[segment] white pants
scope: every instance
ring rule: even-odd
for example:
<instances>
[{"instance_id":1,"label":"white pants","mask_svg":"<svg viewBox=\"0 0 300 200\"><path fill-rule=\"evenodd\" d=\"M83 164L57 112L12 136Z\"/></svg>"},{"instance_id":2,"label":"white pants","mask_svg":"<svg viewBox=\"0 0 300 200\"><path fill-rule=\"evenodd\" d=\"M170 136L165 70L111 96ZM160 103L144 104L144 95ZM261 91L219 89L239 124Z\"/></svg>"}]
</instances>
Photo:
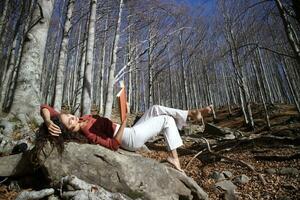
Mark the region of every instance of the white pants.
<instances>
[{"instance_id":1,"label":"white pants","mask_svg":"<svg viewBox=\"0 0 300 200\"><path fill-rule=\"evenodd\" d=\"M181 138L179 134L178 129L182 129L182 128L186 123L188 111L170 108L162 106L154 105L147 110L144 114L133 127L129 128L125 128L122 140L121 146L126 149L131 150L135 150L139 148L145 144L149 139L161 133L164 135L167 144L168 150L173 150L177 148L183 144Z\"/></svg>"}]
</instances>

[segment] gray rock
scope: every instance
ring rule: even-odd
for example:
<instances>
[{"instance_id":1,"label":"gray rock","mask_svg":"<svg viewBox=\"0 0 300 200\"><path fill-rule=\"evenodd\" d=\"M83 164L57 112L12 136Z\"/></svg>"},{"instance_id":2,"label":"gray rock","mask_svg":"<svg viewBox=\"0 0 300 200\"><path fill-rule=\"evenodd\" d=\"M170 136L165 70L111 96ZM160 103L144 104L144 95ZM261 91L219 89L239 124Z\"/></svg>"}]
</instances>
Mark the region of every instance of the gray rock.
<instances>
[{"instance_id":1,"label":"gray rock","mask_svg":"<svg viewBox=\"0 0 300 200\"><path fill-rule=\"evenodd\" d=\"M12 141L12 139L6 136L5 136L3 137L2 138L2 139L0 143L0 152L1 154L5 154L6 155L11 154L11 153L13 149L13 148L17 143L16 141Z\"/></svg>"},{"instance_id":2,"label":"gray rock","mask_svg":"<svg viewBox=\"0 0 300 200\"><path fill-rule=\"evenodd\" d=\"M20 153L22 154L18 154L0 157L0 176L4 176L5 177L9 176L13 176L29 174L32 170L32 166L31 166L28 158L26 154Z\"/></svg>"},{"instance_id":3,"label":"gray rock","mask_svg":"<svg viewBox=\"0 0 300 200\"><path fill-rule=\"evenodd\" d=\"M147 152L151 152L151 151L145 144L143 146L138 149L141 151Z\"/></svg>"},{"instance_id":4,"label":"gray rock","mask_svg":"<svg viewBox=\"0 0 300 200\"><path fill-rule=\"evenodd\" d=\"M134 155L133 153L126 155L115 152L98 145L67 143L64 151L60 157L58 152L49 145L45 146L42 153L38 156L41 160L42 166L53 186L59 186L61 177L71 174L76 176L81 179L90 183L98 185L112 192L118 192L123 193L134 199L141 197L144 199L156 200L161 199L208 199L207 195L197 183L185 175L154 160Z\"/></svg>"},{"instance_id":5,"label":"gray rock","mask_svg":"<svg viewBox=\"0 0 300 200\"><path fill-rule=\"evenodd\" d=\"M228 134L226 134L224 138L224 139L231 140L236 138L236 136L232 133Z\"/></svg>"},{"instance_id":6,"label":"gray rock","mask_svg":"<svg viewBox=\"0 0 300 200\"><path fill-rule=\"evenodd\" d=\"M217 181L225 180L225 177L223 173L221 173L214 171L210 176L211 178Z\"/></svg>"},{"instance_id":7,"label":"gray rock","mask_svg":"<svg viewBox=\"0 0 300 200\"><path fill-rule=\"evenodd\" d=\"M227 200L237 200L238 198L236 194L235 195L234 190L228 190L230 191L225 191L224 195L224 199Z\"/></svg>"},{"instance_id":8,"label":"gray rock","mask_svg":"<svg viewBox=\"0 0 300 200\"><path fill-rule=\"evenodd\" d=\"M242 132L238 131L228 128L224 128L214 125L216 124L209 123L205 123L205 126L204 133L207 133L212 135L216 137L220 137L220 136L224 138L229 140L234 139L236 138L245 135Z\"/></svg>"},{"instance_id":9,"label":"gray rock","mask_svg":"<svg viewBox=\"0 0 300 200\"><path fill-rule=\"evenodd\" d=\"M2 134L6 136L10 135L13 131L15 127L15 124L5 119L1 119L0 124L0 129Z\"/></svg>"},{"instance_id":10,"label":"gray rock","mask_svg":"<svg viewBox=\"0 0 300 200\"><path fill-rule=\"evenodd\" d=\"M220 188L226 191L233 191L235 190L237 186L232 183L231 181L227 180L222 180L224 181L217 182L215 185L216 188Z\"/></svg>"},{"instance_id":11,"label":"gray rock","mask_svg":"<svg viewBox=\"0 0 300 200\"><path fill-rule=\"evenodd\" d=\"M57 196L53 194L49 196L48 199L49 200L59 200L61 199Z\"/></svg>"},{"instance_id":12,"label":"gray rock","mask_svg":"<svg viewBox=\"0 0 300 200\"><path fill-rule=\"evenodd\" d=\"M225 178L231 178L233 175L231 172L226 170L227 171L222 171L222 174L224 174Z\"/></svg>"},{"instance_id":13,"label":"gray rock","mask_svg":"<svg viewBox=\"0 0 300 200\"><path fill-rule=\"evenodd\" d=\"M268 174L275 174L276 173L276 169L272 168L267 168L269 169L265 169L265 172Z\"/></svg>"},{"instance_id":14,"label":"gray rock","mask_svg":"<svg viewBox=\"0 0 300 200\"><path fill-rule=\"evenodd\" d=\"M206 123L205 126L204 132L210 134L214 135L215 136L224 136L226 134L222 128L215 125L211 123Z\"/></svg>"},{"instance_id":15,"label":"gray rock","mask_svg":"<svg viewBox=\"0 0 300 200\"><path fill-rule=\"evenodd\" d=\"M234 183L239 184L245 184L249 182L250 178L247 176L243 174L239 176L238 176L234 179Z\"/></svg>"},{"instance_id":16,"label":"gray rock","mask_svg":"<svg viewBox=\"0 0 300 200\"><path fill-rule=\"evenodd\" d=\"M282 175L297 176L299 174L299 170L295 168L282 168L278 170L278 174Z\"/></svg>"},{"instance_id":17,"label":"gray rock","mask_svg":"<svg viewBox=\"0 0 300 200\"><path fill-rule=\"evenodd\" d=\"M12 191L17 191L17 192L21 191L21 189L18 182L16 181L11 181L8 187L9 190Z\"/></svg>"}]
</instances>

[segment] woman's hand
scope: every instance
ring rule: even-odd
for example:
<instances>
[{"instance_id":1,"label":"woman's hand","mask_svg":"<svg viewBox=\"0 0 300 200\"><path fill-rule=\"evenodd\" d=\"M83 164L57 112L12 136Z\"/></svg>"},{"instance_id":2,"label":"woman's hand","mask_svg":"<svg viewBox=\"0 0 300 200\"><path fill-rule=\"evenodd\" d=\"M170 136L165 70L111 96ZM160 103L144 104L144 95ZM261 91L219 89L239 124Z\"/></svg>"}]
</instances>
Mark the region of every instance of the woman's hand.
<instances>
[{"instance_id":1,"label":"woman's hand","mask_svg":"<svg viewBox=\"0 0 300 200\"><path fill-rule=\"evenodd\" d=\"M60 126L58 126L55 124L54 123L52 120L49 120L45 121L46 126L47 126L49 133L53 136L59 136L60 133L61 135L61 131L59 127Z\"/></svg>"},{"instance_id":2,"label":"woman's hand","mask_svg":"<svg viewBox=\"0 0 300 200\"><path fill-rule=\"evenodd\" d=\"M124 120L122 123L123 125L125 123L126 125L128 117L128 113L126 113Z\"/></svg>"}]
</instances>

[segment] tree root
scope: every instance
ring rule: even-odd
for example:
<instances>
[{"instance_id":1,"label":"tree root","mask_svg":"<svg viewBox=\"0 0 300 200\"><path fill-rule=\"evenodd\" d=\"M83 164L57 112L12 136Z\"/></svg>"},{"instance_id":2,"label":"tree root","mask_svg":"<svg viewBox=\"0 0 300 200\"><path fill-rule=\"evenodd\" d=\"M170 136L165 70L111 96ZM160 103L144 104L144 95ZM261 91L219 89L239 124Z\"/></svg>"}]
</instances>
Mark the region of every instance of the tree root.
<instances>
[{"instance_id":1,"label":"tree root","mask_svg":"<svg viewBox=\"0 0 300 200\"><path fill-rule=\"evenodd\" d=\"M253 157L257 160L273 161L286 161L296 159L300 159L300 153L296 153L296 154L288 156L284 156L274 155L270 156L264 155L259 155Z\"/></svg>"},{"instance_id":2,"label":"tree root","mask_svg":"<svg viewBox=\"0 0 300 200\"><path fill-rule=\"evenodd\" d=\"M113 199L124 200L129 200L130 198L122 194L118 193L113 193L109 192L97 185L87 183L73 175L61 178L61 197L66 198L71 198L75 200L90 199L110 199L115 200ZM63 191L63 186L66 186L64 185L68 185L74 188L74 190L72 191Z\"/></svg>"},{"instance_id":3,"label":"tree root","mask_svg":"<svg viewBox=\"0 0 300 200\"><path fill-rule=\"evenodd\" d=\"M33 200L40 199L53 194L54 193L54 189L52 188L48 189L44 189L39 191L29 191L25 190L20 193L17 197L16 200Z\"/></svg>"}]
</instances>

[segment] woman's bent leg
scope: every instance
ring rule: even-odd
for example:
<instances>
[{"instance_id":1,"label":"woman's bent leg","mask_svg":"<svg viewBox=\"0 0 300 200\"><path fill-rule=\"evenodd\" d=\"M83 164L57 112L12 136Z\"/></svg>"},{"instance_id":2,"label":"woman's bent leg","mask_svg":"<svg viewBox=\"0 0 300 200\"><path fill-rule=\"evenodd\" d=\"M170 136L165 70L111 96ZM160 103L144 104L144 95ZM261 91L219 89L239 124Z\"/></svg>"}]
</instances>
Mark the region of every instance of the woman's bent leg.
<instances>
[{"instance_id":1,"label":"woman's bent leg","mask_svg":"<svg viewBox=\"0 0 300 200\"><path fill-rule=\"evenodd\" d=\"M133 150L139 148L147 142L151 138L161 133L164 135L166 141L167 147L170 152L170 156L167 160L177 168L175 169L181 170L180 164L177 153L176 149L183 144L182 140L179 134L174 118L167 115L162 115L150 118L144 122L134 126L130 128L125 129L124 136L122 140L122 147L129 150Z\"/></svg>"},{"instance_id":2,"label":"woman's bent leg","mask_svg":"<svg viewBox=\"0 0 300 200\"><path fill-rule=\"evenodd\" d=\"M181 131L182 127L186 125L187 118L188 116L188 112L187 110L183 110L166 107L158 105L153 105L148 109L138 121L136 124L137 125L142 123L151 118L162 115L167 115L173 117L175 120L177 128Z\"/></svg>"},{"instance_id":3,"label":"woman's bent leg","mask_svg":"<svg viewBox=\"0 0 300 200\"><path fill-rule=\"evenodd\" d=\"M126 128L124 134L124 136L122 140L122 145L124 148L128 147L126 148L134 149L139 148L143 145L151 138L159 134L159 133L163 133L164 136L169 150L172 150L177 148L183 144L182 140L180 136L175 122L173 118L169 116L165 115L159 115L161 116L153 117L151 118L142 123L140 123L135 125L131 128Z\"/></svg>"}]
</instances>

